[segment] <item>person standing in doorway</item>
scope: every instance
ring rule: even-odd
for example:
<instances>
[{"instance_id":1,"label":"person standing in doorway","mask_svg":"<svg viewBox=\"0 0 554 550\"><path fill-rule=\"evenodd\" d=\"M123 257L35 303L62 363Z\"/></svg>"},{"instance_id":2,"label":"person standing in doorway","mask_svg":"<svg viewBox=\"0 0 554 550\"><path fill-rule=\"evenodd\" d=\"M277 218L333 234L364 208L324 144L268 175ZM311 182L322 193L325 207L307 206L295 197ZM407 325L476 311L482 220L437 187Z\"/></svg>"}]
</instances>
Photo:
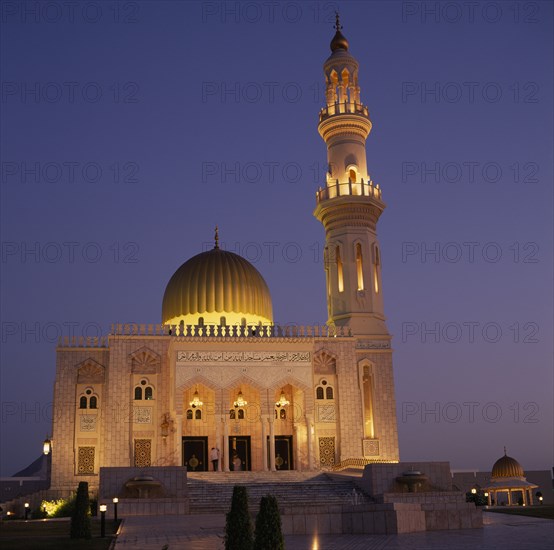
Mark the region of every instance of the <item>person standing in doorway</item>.
<instances>
[{"instance_id":1,"label":"person standing in doorway","mask_svg":"<svg viewBox=\"0 0 554 550\"><path fill-rule=\"evenodd\" d=\"M216 447L212 447L210 453L210 459L212 463L213 468L213 472L218 470L219 457L220 457L219 449Z\"/></svg>"}]
</instances>

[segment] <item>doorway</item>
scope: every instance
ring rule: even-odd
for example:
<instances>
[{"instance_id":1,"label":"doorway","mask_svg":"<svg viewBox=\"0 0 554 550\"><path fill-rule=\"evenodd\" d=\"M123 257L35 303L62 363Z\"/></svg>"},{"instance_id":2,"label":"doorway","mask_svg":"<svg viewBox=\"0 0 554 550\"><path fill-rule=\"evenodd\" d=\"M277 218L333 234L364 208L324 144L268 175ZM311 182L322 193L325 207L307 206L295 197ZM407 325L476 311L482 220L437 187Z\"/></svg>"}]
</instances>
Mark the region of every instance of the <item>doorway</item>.
<instances>
[{"instance_id":1,"label":"doorway","mask_svg":"<svg viewBox=\"0 0 554 550\"><path fill-rule=\"evenodd\" d=\"M185 437L182 438L182 446L183 466L186 466L188 471L208 471L208 437Z\"/></svg>"},{"instance_id":2,"label":"doorway","mask_svg":"<svg viewBox=\"0 0 554 550\"><path fill-rule=\"evenodd\" d=\"M250 436L229 436L229 466L231 471L251 471L251 440Z\"/></svg>"},{"instance_id":3,"label":"doorway","mask_svg":"<svg viewBox=\"0 0 554 550\"><path fill-rule=\"evenodd\" d=\"M293 458L293 436L279 435L275 436L275 466L277 470L290 470L294 469ZM268 465L270 462L270 450L269 435L267 438L268 442L267 444L268 454Z\"/></svg>"}]
</instances>

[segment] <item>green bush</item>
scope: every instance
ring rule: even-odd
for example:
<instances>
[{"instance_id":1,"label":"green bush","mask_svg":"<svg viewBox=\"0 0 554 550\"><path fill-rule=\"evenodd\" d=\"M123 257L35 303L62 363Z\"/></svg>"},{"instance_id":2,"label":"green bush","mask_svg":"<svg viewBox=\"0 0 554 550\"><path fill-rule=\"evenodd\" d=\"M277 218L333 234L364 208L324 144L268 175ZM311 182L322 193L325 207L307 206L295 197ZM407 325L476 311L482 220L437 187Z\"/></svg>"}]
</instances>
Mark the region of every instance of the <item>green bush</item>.
<instances>
[{"instance_id":1,"label":"green bush","mask_svg":"<svg viewBox=\"0 0 554 550\"><path fill-rule=\"evenodd\" d=\"M80 482L78 487L74 511L71 517L71 523L70 538L77 538L90 539L91 537L90 514L90 505L88 493L88 482Z\"/></svg>"},{"instance_id":2,"label":"green bush","mask_svg":"<svg viewBox=\"0 0 554 550\"><path fill-rule=\"evenodd\" d=\"M277 499L271 495L262 497L260 505L260 510L257 516L255 530L254 550L284 550L284 541L281 526L281 519Z\"/></svg>"},{"instance_id":3,"label":"green bush","mask_svg":"<svg viewBox=\"0 0 554 550\"><path fill-rule=\"evenodd\" d=\"M43 500L40 505L40 510L43 511L46 507L46 517L56 518L63 517L72 517L75 506L75 499L76 495L74 494L70 497L65 499L63 498L49 501Z\"/></svg>"},{"instance_id":4,"label":"green bush","mask_svg":"<svg viewBox=\"0 0 554 550\"><path fill-rule=\"evenodd\" d=\"M243 486L234 486L230 513L226 514L225 539L225 550L252 550L253 541L252 536L252 524L248 508L248 499L247 488Z\"/></svg>"}]
</instances>

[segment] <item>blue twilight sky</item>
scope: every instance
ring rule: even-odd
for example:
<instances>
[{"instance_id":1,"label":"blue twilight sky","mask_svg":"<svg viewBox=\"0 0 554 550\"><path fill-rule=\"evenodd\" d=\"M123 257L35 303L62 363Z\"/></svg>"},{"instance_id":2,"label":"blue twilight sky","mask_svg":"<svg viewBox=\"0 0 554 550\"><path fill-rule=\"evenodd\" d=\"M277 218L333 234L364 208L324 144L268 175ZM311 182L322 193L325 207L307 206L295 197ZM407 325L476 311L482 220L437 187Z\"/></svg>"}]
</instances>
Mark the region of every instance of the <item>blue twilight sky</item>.
<instances>
[{"instance_id":1,"label":"blue twilight sky","mask_svg":"<svg viewBox=\"0 0 554 550\"><path fill-rule=\"evenodd\" d=\"M368 1L364 2L75 1L44 2L3 1L1 5L1 366L1 475L10 475L35 459L50 425L57 335L107 333L111 322L159 322L164 285L182 262L210 246L217 223L224 246L249 258L264 276L272 292L275 319L282 323L324 323L326 311L322 257L324 230L312 216L316 188L324 183L327 150L316 129L318 111L324 103L322 64L328 56L335 8L339 7L350 51L359 60L362 98L370 110L373 128L367 142L368 166L388 206L379 223L386 313L395 351L394 362L401 458L407 460L449 460L454 468L489 469L505 445L527 470L552 467L552 360L553 4L541 1L443 2Z\"/></svg>"}]
</instances>

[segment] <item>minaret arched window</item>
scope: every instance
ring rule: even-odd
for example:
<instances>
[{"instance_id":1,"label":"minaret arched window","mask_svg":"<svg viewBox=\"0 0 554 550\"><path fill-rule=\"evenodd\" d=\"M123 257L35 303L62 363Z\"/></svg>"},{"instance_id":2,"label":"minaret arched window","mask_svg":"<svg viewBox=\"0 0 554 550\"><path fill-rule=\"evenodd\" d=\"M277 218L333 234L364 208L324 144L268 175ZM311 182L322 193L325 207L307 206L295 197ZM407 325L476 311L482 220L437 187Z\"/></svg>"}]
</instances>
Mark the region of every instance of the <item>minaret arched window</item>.
<instances>
[{"instance_id":1,"label":"minaret arched window","mask_svg":"<svg viewBox=\"0 0 554 550\"><path fill-rule=\"evenodd\" d=\"M89 402L89 408L92 409L97 409L97 397L95 396L91 396Z\"/></svg>"},{"instance_id":2,"label":"minaret arched window","mask_svg":"<svg viewBox=\"0 0 554 550\"><path fill-rule=\"evenodd\" d=\"M86 409L87 407L87 399L85 396L81 396L80 399L80 403L79 408L82 409Z\"/></svg>"},{"instance_id":3,"label":"minaret arched window","mask_svg":"<svg viewBox=\"0 0 554 550\"><path fill-rule=\"evenodd\" d=\"M344 289L343 266L343 264L340 252L340 248L341 247L337 246L335 251L336 257L337 269L337 273L338 291L343 293Z\"/></svg>"},{"instance_id":4,"label":"minaret arched window","mask_svg":"<svg viewBox=\"0 0 554 550\"><path fill-rule=\"evenodd\" d=\"M380 258L380 252L378 246L374 245L374 260L373 271L374 287L375 293L379 293L379 280Z\"/></svg>"},{"instance_id":5,"label":"minaret arched window","mask_svg":"<svg viewBox=\"0 0 554 550\"><path fill-rule=\"evenodd\" d=\"M362 248L360 243L356 243L356 258L357 280L357 290L360 291L364 290L363 267L363 263Z\"/></svg>"}]
</instances>

